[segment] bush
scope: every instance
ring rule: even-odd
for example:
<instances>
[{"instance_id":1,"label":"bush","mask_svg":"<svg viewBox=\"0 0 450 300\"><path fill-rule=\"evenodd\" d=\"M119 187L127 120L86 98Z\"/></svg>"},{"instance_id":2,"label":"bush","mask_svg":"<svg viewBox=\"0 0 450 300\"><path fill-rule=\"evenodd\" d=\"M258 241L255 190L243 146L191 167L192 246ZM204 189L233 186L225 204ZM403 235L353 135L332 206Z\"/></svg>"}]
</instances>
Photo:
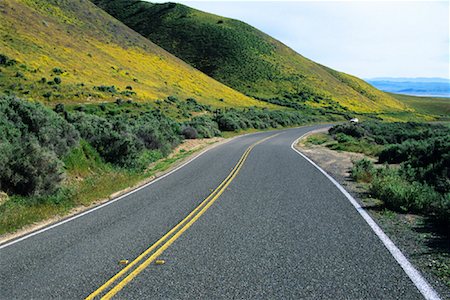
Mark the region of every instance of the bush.
<instances>
[{"instance_id":1,"label":"bush","mask_svg":"<svg viewBox=\"0 0 450 300\"><path fill-rule=\"evenodd\" d=\"M115 86L114 85L112 86L107 86L101 85L103 86L94 86L94 90L97 90L101 92L105 92L113 94L116 94L117 92L117 90Z\"/></svg>"},{"instance_id":2,"label":"bush","mask_svg":"<svg viewBox=\"0 0 450 300\"><path fill-rule=\"evenodd\" d=\"M61 158L77 143L79 136L75 128L54 112L37 103L32 103L13 97L0 97L0 189L12 194L40 196L53 193L58 189L63 178L63 172Z\"/></svg>"},{"instance_id":3,"label":"bush","mask_svg":"<svg viewBox=\"0 0 450 300\"><path fill-rule=\"evenodd\" d=\"M350 174L351 172L351 177L358 182L364 182L368 183L371 182L375 169L373 163L369 160L364 158L364 159L354 162Z\"/></svg>"},{"instance_id":4,"label":"bush","mask_svg":"<svg viewBox=\"0 0 450 300\"><path fill-rule=\"evenodd\" d=\"M53 194L60 186L60 184L64 177L62 163L58 158L55 153L40 146L37 141L29 140L22 140L21 142L3 146L1 150L7 159L6 163L0 166L0 189L5 191L9 194L15 194L27 196L31 195L36 196ZM7 146L10 151L4 153Z\"/></svg>"},{"instance_id":5,"label":"bush","mask_svg":"<svg viewBox=\"0 0 450 300\"><path fill-rule=\"evenodd\" d=\"M17 62L15 59L11 59L7 56L3 54L0 54L0 65L5 66L12 66L18 63Z\"/></svg>"},{"instance_id":6,"label":"bush","mask_svg":"<svg viewBox=\"0 0 450 300\"><path fill-rule=\"evenodd\" d=\"M198 136L198 134L195 128L188 126L189 127L185 127L182 131L182 135L187 139L196 139Z\"/></svg>"},{"instance_id":7,"label":"bush","mask_svg":"<svg viewBox=\"0 0 450 300\"><path fill-rule=\"evenodd\" d=\"M170 102L175 103L179 102L178 98L175 96L171 96L167 97L167 100Z\"/></svg>"},{"instance_id":8,"label":"bush","mask_svg":"<svg viewBox=\"0 0 450 300\"><path fill-rule=\"evenodd\" d=\"M68 119L78 130L83 138L89 142L98 152L102 158L106 161L121 167L142 169L144 165L140 164L142 153L148 150L157 150L164 155L168 154L174 146L178 144L180 140L180 132L178 124L158 113L154 112L142 112L139 116L129 117L126 113L118 111L116 115L107 119L99 116L82 112L76 112L68 114Z\"/></svg>"},{"instance_id":9,"label":"bush","mask_svg":"<svg viewBox=\"0 0 450 300\"><path fill-rule=\"evenodd\" d=\"M241 129L239 120L236 116L229 114L220 114L215 117L215 121L217 122L218 126L221 131L236 131Z\"/></svg>"},{"instance_id":10,"label":"bush","mask_svg":"<svg viewBox=\"0 0 450 300\"><path fill-rule=\"evenodd\" d=\"M54 111L59 114L60 114L65 112L65 108L64 104L60 103L59 103L55 106Z\"/></svg>"},{"instance_id":11,"label":"bush","mask_svg":"<svg viewBox=\"0 0 450 300\"><path fill-rule=\"evenodd\" d=\"M386 206L394 210L406 212L429 213L433 211L432 209L436 204L440 202L441 196L430 186L416 181L410 182L402 178L397 171L389 168L385 168L377 171L371 184L370 191L374 196L382 200Z\"/></svg>"},{"instance_id":12,"label":"bush","mask_svg":"<svg viewBox=\"0 0 450 300\"><path fill-rule=\"evenodd\" d=\"M60 77L55 77L53 81L54 81L55 84L61 84L62 81Z\"/></svg>"},{"instance_id":13,"label":"bush","mask_svg":"<svg viewBox=\"0 0 450 300\"><path fill-rule=\"evenodd\" d=\"M329 131L330 134L333 135L340 133L356 138L360 138L366 135L367 134L365 129L361 126L357 124L351 124L347 123L347 124L338 125L331 128Z\"/></svg>"},{"instance_id":14,"label":"bush","mask_svg":"<svg viewBox=\"0 0 450 300\"><path fill-rule=\"evenodd\" d=\"M353 137L348 135L340 132L335 135L335 139L340 143L349 143L356 142L356 141Z\"/></svg>"},{"instance_id":15,"label":"bush","mask_svg":"<svg viewBox=\"0 0 450 300\"><path fill-rule=\"evenodd\" d=\"M105 161L121 166L133 166L133 161L137 159L140 146L137 142L135 137L131 133L129 128L126 123L119 120L114 120L111 122L104 118L80 112L69 114L69 122L73 124L81 134L81 137L88 141L99 153Z\"/></svg>"},{"instance_id":16,"label":"bush","mask_svg":"<svg viewBox=\"0 0 450 300\"><path fill-rule=\"evenodd\" d=\"M64 71L60 68L56 67L52 69L52 72L57 75L60 75L64 73Z\"/></svg>"},{"instance_id":17,"label":"bush","mask_svg":"<svg viewBox=\"0 0 450 300\"><path fill-rule=\"evenodd\" d=\"M43 147L51 151L55 152L58 157L62 157L72 147L76 144L79 138L79 134L72 125L68 123L60 116L51 110L38 103L33 103L13 97L0 97L0 131L2 134L1 139L12 140L21 138L29 135L36 138L37 142ZM15 132L14 136L9 135L11 128L15 128Z\"/></svg>"},{"instance_id":18,"label":"bush","mask_svg":"<svg viewBox=\"0 0 450 300\"><path fill-rule=\"evenodd\" d=\"M434 137L418 141L408 140L400 144L390 145L380 153L379 162L396 163L402 163L401 170L405 178L412 178L428 184L432 186L438 191L442 193L450 193L450 136L444 137Z\"/></svg>"},{"instance_id":19,"label":"bush","mask_svg":"<svg viewBox=\"0 0 450 300\"><path fill-rule=\"evenodd\" d=\"M191 127L195 129L198 133L198 137L203 138L211 138L216 136L220 136L221 133L216 122L211 119L211 117L204 115L200 115L202 116L197 116L191 119L190 121L185 123L185 126Z\"/></svg>"}]
</instances>

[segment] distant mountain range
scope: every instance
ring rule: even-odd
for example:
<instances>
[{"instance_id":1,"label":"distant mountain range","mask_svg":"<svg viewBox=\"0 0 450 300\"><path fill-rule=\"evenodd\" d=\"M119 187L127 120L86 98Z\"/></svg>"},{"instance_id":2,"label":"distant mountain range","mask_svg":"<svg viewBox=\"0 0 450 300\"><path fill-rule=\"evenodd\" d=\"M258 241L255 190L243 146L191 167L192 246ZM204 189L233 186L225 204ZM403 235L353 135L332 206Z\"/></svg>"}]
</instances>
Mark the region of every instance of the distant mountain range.
<instances>
[{"instance_id":1,"label":"distant mountain range","mask_svg":"<svg viewBox=\"0 0 450 300\"><path fill-rule=\"evenodd\" d=\"M371 84L375 87L379 89L387 92L410 95L419 96L449 97L450 97L450 80L445 78L401 78L381 77L377 78L366 79L367 82Z\"/></svg>"}]
</instances>

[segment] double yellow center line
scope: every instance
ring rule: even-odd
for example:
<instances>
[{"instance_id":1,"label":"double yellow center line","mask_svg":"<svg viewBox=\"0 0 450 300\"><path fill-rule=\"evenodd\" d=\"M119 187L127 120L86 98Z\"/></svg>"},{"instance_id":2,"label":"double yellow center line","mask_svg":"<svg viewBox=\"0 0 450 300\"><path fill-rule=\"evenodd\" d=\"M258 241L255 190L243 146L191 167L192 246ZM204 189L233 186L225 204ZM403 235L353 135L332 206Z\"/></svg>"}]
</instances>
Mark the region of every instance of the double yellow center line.
<instances>
[{"instance_id":1,"label":"double yellow center line","mask_svg":"<svg viewBox=\"0 0 450 300\"><path fill-rule=\"evenodd\" d=\"M187 216L155 243L146 250L119 272L87 297L86 299L94 299L98 297L102 299L110 299L126 286L132 280L163 253L171 244L199 219L220 196L237 175L252 149L257 145L277 135L275 134L259 141L248 147L238 162L229 174L213 192L204 200ZM118 282L115 286L116 281Z\"/></svg>"}]
</instances>

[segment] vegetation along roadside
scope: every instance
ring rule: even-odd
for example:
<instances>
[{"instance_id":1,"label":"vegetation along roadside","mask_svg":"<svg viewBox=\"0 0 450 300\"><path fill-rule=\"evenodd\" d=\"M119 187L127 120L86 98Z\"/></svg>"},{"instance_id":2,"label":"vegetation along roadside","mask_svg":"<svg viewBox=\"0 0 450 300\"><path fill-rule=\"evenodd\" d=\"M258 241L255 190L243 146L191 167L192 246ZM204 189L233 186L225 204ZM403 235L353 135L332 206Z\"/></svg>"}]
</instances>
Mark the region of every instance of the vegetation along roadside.
<instances>
[{"instance_id":1,"label":"vegetation along roadside","mask_svg":"<svg viewBox=\"0 0 450 300\"><path fill-rule=\"evenodd\" d=\"M143 104L119 99L114 102L85 105L80 104L69 106L58 104L51 109L39 103L35 103L12 96L0 96L0 189L2 193L2 200L0 204L0 234L12 232L32 223L67 213L76 206L88 206L99 199L106 198L113 193L133 185L151 176L192 153L189 150L174 156L169 156L177 145L184 139L211 138L226 135L235 134L244 130L260 130L305 124L319 120L294 111L273 111L251 108L242 110L236 109L216 109L200 104L194 99L180 100L175 97L170 97L152 104Z\"/></svg>"},{"instance_id":2,"label":"vegetation along roadside","mask_svg":"<svg viewBox=\"0 0 450 300\"><path fill-rule=\"evenodd\" d=\"M407 123L385 123L370 121L357 124L343 124L332 127L327 133L318 133L309 136L301 150L322 166L336 178L350 191L360 199L362 204L416 265L429 275L432 283L437 276L442 288L441 295L450 295L450 168L450 137L449 124ZM348 164L340 163L348 159Z\"/></svg>"}]
</instances>

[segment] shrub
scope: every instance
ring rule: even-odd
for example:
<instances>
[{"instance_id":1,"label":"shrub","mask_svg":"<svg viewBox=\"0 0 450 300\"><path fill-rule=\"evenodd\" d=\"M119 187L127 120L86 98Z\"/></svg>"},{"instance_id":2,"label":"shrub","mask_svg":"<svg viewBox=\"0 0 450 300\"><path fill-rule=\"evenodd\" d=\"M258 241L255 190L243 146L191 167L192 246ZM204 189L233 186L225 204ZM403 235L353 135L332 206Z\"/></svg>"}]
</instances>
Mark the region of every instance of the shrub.
<instances>
[{"instance_id":1,"label":"shrub","mask_svg":"<svg viewBox=\"0 0 450 300\"><path fill-rule=\"evenodd\" d=\"M378 170L371 184L370 191L374 196L382 200L386 206L394 210L406 212L429 213L436 204L440 202L441 195L440 195L430 186L416 181L410 182L401 177L396 170L385 168L386 169Z\"/></svg>"},{"instance_id":2,"label":"shrub","mask_svg":"<svg viewBox=\"0 0 450 300\"><path fill-rule=\"evenodd\" d=\"M54 112L37 103L32 103L13 97L0 97L0 158L0 188L12 194L29 195L46 195L55 192L58 188L63 177L62 164L60 158L66 154L77 143L79 136L76 130L60 116Z\"/></svg>"},{"instance_id":3,"label":"shrub","mask_svg":"<svg viewBox=\"0 0 450 300\"><path fill-rule=\"evenodd\" d=\"M53 194L59 187L61 182L64 178L63 174L62 163L57 157L55 153L40 146L38 142L31 140L22 140L21 142L10 145L10 154L6 154L7 162L0 167L0 188L10 194L15 194L27 196L32 195L36 196ZM3 156L5 148L3 148Z\"/></svg>"},{"instance_id":4,"label":"shrub","mask_svg":"<svg viewBox=\"0 0 450 300\"><path fill-rule=\"evenodd\" d=\"M69 120L78 130L83 138L89 142L99 153L105 161L121 166L133 166L133 161L138 157L139 145L131 133L126 123L119 120L114 120L111 122L104 118L80 112L69 114Z\"/></svg>"},{"instance_id":5,"label":"shrub","mask_svg":"<svg viewBox=\"0 0 450 300\"><path fill-rule=\"evenodd\" d=\"M353 137L348 135L340 132L335 135L335 139L340 143L349 143L356 142L356 141Z\"/></svg>"},{"instance_id":6,"label":"shrub","mask_svg":"<svg viewBox=\"0 0 450 300\"><path fill-rule=\"evenodd\" d=\"M78 142L79 135L73 126L68 123L60 116L51 110L38 103L33 103L13 97L0 97L0 112L1 118L5 127L14 126L19 132L16 137L21 137L29 135L34 136L39 144L43 147L51 151L55 152L58 157L62 156L72 147ZM4 131L1 139L8 139L7 134L6 137Z\"/></svg>"},{"instance_id":7,"label":"shrub","mask_svg":"<svg viewBox=\"0 0 450 300\"><path fill-rule=\"evenodd\" d=\"M0 65L6 65L7 61L9 61L9 57L3 54L0 54Z\"/></svg>"},{"instance_id":8,"label":"shrub","mask_svg":"<svg viewBox=\"0 0 450 300\"><path fill-rule=\"evenodd\" d=\"M147 150L157 150L164 155L167 155L174 146L180 142L178 125L172 121L160 114L155 112L142 112L139 116L129 117L125 112L117 111L117 115L107 119L99 116L81 112L75 112L68 115L68 119L79 131L82 137L88 141L98 152L104 160L111 163L122 167L133 168L140 168L145 167L140 163L143 153Z\"/></svg>"},{"instance_id":9,"label":"shrub","mask_svg":"<svg viewBox=\"0 0 450 300\"><path fill-rule=\"evenodd\" d=\"M101 85L103 86L94 86L94 90L97 90L101 92L105 92L113 94L116 94L117 92L117 90L115 86L114 85L112 86L107 86Z\"/></svg>"},{"instance_id":10,"label":"shrub","mask_svg":"<svg viewBox=\"0 0 450 300\"><path fill-rule=\"evenodd\" d=\"M236 116L229 114L220 114L216 115L215 120L217 122L218 126L221 131L236 131L240 129L241 129L239 120Z\"/></svg>"},{"instance_id":11,"label":"shrub","mask_svg":"<svg viewBox=\"0 0 450 300\"><path fill-rule=\"evenodd\" d=\"M64 104L60 103L59 103L55 106L54 110L55 112L61 114L59 113L63 113L65 112L65 108Z\"/></svg>"},{"instance_id":12,"label":"shrub","mask_svg":"<svg viewBox=\"0 0 450 300\"><path fill-rule=\"evenodd\" d=\"M200 115L202 116L197 116L193 118L188 122L185 123L185 126L193 127L197 132L199 137L202 138L211 138L216 136L220 136L221 133L218 127L218 126L217 122L213 121L210 116L204 115Z\"/></svg>"},{"instance_id":13,"label":"shrub","mask_svg":"<svg viewBox=\"0 0 450 300\"><path fill-rule=\"evenodd\" d=\"M175 103L179 102L178 98L175 96L171 96L167 97L167 100L170 102Z\"/></svg>"},{"instance_id":14,"label":"shrub","mask_svg":"<svg viewBox=\"0 0 450 300\"><path fill-rule=\"evenodd\" d=\"M182 131L182 135L187 139L196 139L198 136L198 134L195 128L188 126L189 127L185 127Z\"/></svg>"},{"instance_id":15,"label":"shrub","mask_svg":"<svg viewBox=\"0 0 450 300\"><path fill-rule=\"evenodd\" d=\"M64 73L64 71L60 68L56 67L52 69L52 72L57 75L60 75Z\"/></svg>"},{"instance_id":16,"label":"shrub","mask_svg":"<svg viewBox=\"0 0 450 300\"><path fill-rule=\"evenodd\" d=\"M350 173L352 178L358 182L364 182L368 183L371 182L375 169L373 163L369 160L364 158L364 159L354 162Z\"/></svg>"},{"instance_id":17,"label":"shrub","mask_svg":"<svg viewBox=\"0 0 450 300\"><path fill-rule=\"evenodd\" d=\"M12 66L18 63L17 62L15 59L11 59L7 56L3 54L0 54L0 65L6 66L9 67L7 66Z\"/></svg>"},{"instance_id":18,"label":"shrub","mask_svg":"<svg viewBox=\"0 0 450 300\"><path fill-rule=\"evenodd\" d=\"M55 84L61 84L62 81L60 77L55 77L53 81L54 81Z\"/></svg>"},{"instance_id":19,"label":"shrub","mask_svg":"<svg viewBox=\"0 0 450 300\"><path fill-rule=\"evenodd\" d=\"M360 138L366 135L366 131L364 128L357 124L341 124L343 125L339 125L332 127L329 131L330 135L335 135L339 133L342 133L355 138Z\"/></svg>"}]
</instances>

